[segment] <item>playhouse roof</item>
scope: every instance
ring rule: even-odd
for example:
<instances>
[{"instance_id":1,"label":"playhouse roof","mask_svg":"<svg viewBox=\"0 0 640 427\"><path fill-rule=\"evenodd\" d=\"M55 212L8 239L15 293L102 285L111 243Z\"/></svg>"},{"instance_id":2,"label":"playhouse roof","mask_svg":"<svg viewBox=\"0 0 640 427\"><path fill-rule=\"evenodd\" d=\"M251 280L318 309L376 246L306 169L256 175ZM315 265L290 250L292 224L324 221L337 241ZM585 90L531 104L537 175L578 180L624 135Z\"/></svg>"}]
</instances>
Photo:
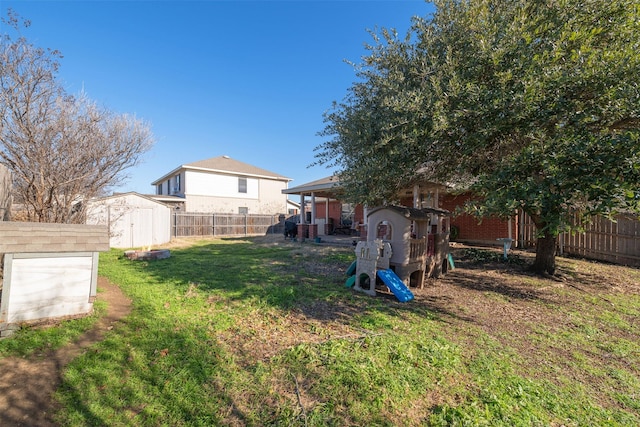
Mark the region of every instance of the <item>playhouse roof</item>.
<instances>
[{"instance_id":1,"label":"playhouse roof","mask_svg":"<svg viewBox=\"0 0 640 427\"><path fill-rule=\"evenodd\" d=\"M389 210L405 217L410 220L419 221L426 221L430 219L431 215L435 214L441 216L449 216L452 214L447 210L436 208L422 208L422 209L393 205L388 206L382 206L370 209L369 208L368 214L369 216L376 212L383 210Z\"/></svg>"}]
</instances>

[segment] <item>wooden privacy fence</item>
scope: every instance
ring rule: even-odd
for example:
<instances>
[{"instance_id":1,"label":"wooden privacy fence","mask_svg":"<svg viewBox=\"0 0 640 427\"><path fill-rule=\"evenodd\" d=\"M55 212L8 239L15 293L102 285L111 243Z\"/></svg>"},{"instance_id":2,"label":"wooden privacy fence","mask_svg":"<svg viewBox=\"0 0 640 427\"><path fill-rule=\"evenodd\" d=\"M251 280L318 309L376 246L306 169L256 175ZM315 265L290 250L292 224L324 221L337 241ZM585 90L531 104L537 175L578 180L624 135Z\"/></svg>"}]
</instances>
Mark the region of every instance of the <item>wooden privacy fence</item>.
<instances>
[{"instance_id":1,"label":"wooden privacy fence","mask_svg":"<svg viewBox=\"0 0 640 427\"><path fill-rule=\"evenodd\" d=\"M179 237L204 236L236 236L261 235L279 232L280 228L279 215L241 214L207 213L200 213L174 212L172 223L172 237Z\"/></svg>"},{"instance_id":2,"label":"wooden privacy fence","mask_svg":"<svg viewBox=\"0 0 640 427\"><path fill-rule=\"evenodd\" d=\"M11 194L11 175L8 168L1 164L0 165L0 221L9 221L10 217L10 209L12 201Z\"/></svg>"},{"instance_id":3,"label":"wooden privacy fence","mask_svg":"<svg viewBox=\"0 0 640 427\"><path fill-rule=\"evenodd\" d=\"M585 233L564 233L558 237L559 252L603 261L634 266L640 266L640 222L637 218L630 215L619 215L614 222L602 217L593 217L591 223L585 226ZM519 218L519 233L518 240L519 246L524 248L535 246L536 234L535 226L527 215L521 214Z\"/></svg>"}]
</instances>

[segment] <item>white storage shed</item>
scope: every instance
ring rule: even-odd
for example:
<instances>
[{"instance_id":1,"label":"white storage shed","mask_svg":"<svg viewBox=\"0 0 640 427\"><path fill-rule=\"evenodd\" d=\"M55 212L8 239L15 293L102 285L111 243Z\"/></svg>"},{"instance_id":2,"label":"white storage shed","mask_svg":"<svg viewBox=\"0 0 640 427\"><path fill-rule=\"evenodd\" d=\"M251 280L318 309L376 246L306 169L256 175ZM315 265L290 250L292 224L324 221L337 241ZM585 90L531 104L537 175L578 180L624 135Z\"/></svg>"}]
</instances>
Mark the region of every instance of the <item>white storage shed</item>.
<instances>
[{"instance_id":1,"label":"white storage shed","mask_svg":"<svg viewBox=\"0 0 640 427\"><path fill-rule=\"evenodd\" d=\"M118 193L111 196L91 201L87 216L87 224L94 224L107 225L109 229L110 247L119 248L155 247L171 241L171 208L166 205L151 198L134 192Z\"/></svg>"}]
</instances>

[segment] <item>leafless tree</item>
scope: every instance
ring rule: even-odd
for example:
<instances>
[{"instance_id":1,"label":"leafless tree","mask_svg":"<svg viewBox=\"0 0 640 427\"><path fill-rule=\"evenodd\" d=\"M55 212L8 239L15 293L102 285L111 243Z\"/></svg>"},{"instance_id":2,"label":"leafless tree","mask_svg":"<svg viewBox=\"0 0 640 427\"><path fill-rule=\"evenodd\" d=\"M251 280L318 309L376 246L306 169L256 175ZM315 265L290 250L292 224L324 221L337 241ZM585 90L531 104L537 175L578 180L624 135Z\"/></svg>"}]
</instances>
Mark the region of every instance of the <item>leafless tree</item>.
<instances>
[{"instance_id":1,"label":"leafless tree","mask_svg":"<svg viewBox=\"0 0 640 427\"><path fill-rule=\"evenodd\" d=\"M56 77L61 56L57 51L39 48L31 44L22 36L14 39L4 34L0 40L0 160L13 172L13 190L14 202L21 204L24 220L41 222L82 223L85 217L86 201L103 195L126 179L126 170L140 163L143 154L150 149L154 141L149 124L132 116L116 114L88 99L84 93L74 96L67 95ZM10 12L8 18L2 20L18 31L18 18Z\"/></svg>"}]
</instances>

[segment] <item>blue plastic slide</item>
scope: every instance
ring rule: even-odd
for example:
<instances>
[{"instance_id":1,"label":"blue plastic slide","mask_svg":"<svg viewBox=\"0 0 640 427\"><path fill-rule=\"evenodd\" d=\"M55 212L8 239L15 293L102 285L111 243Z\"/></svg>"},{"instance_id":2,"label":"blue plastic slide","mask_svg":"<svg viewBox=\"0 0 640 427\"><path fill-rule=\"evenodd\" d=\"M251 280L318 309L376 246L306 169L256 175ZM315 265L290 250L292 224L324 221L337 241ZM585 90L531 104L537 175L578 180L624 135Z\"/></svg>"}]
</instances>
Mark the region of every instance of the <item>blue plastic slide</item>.
<instances>
[{"instance_id":1,"label":"blue plastic slide","mask_svg":"<svg viewBox=\"0 0 640 427\"><path fill-rule=\"evenodd\" d=\"M348 268L345 274L348 276L351 276L355 274L356 272L357 265L357 261L353 261L349 267Z\"/></svg>"},{"instance_id":2,"label":"blue plastic slide","mask_svg":"<svg viewBox=\"0 0 640 427\"><path fill-rule=\"evenodd\" d=\"M355 285L355 275L351 275L353 276L348 277L345 283L345 287L351 288L352 287Z\"/></svg>"},{"instance_id":3,"label":"blue plastic slide","mask_svg":"<svg viewBox=\"0 0 640 427\"><path fill-rule=\"evenodd\" d=\"M384 283L394 294L400 302L406 302L411 300L415 297L410 290L406 286L401 279L397 276L393 270L389 269L385 270L378 270L377 274Z\"/></svg>"}]
</instances>

